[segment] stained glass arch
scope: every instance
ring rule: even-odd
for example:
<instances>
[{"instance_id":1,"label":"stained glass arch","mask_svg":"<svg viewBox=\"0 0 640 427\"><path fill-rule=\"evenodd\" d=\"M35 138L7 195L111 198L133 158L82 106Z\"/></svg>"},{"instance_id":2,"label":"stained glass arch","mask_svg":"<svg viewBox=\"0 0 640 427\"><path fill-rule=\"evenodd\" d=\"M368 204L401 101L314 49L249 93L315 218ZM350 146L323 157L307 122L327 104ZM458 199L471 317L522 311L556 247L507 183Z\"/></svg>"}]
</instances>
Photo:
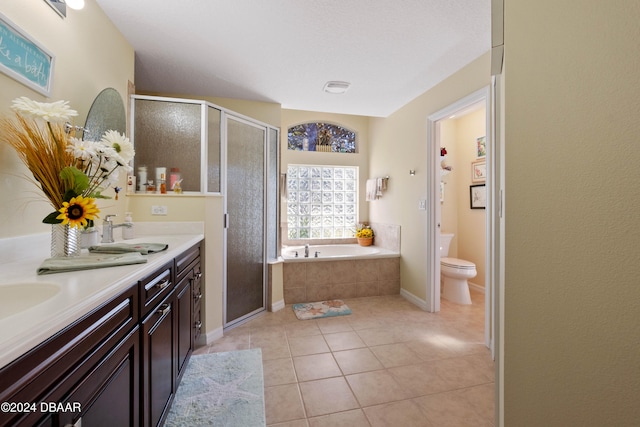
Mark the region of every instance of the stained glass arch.
<instances>
[{"instance_id":1,"label":"stained glass arch","mask_svg":"<svg viewBox=\"0 0 640 427\"><path fill-rule=\"evenodd\" d=\"M317 151L322 152L353 153L357 153L356 138L356 132L350 129L335 124L320 122L308 122L292 126L288 130L288 149L298 151Z\"/></svg>"}]
</instances>

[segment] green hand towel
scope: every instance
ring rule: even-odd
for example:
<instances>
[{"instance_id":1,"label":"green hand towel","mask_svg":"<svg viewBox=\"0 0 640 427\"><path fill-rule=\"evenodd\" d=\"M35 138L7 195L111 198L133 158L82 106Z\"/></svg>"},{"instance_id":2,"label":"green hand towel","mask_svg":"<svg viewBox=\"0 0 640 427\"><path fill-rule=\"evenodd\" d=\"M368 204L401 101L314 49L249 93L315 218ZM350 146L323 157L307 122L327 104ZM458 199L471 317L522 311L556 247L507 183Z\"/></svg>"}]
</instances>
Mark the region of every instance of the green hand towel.
<instances>
[{"instance_id":1,"label":"green hand towel","mask_svg":"<svg viewBox=\"0 0 640 427\"><path fill-rule=\"evenodd\" d=\"M116 255L87 255L75 257L57 258L53 258L45 259L37 271L38 275L50 274L75 271L110 267L133 264L146 263L147 261L140 253L135 252Z\"/></svg>"},{"instance_id":2,"label":"green hand towel","mask_svg":"<svg viewBox=\"0 0 640 427\"><path fill-rule=\"evenodd\" d=\"M166 250L169 246L167 244L151 243L138 243L134 244L122 243L118 243L114 244L109 244L89 247L89 251L93 253L108 253L115 254L135 252L141 253L142 255L146 255Z\"/></svg>"}]
</instances>

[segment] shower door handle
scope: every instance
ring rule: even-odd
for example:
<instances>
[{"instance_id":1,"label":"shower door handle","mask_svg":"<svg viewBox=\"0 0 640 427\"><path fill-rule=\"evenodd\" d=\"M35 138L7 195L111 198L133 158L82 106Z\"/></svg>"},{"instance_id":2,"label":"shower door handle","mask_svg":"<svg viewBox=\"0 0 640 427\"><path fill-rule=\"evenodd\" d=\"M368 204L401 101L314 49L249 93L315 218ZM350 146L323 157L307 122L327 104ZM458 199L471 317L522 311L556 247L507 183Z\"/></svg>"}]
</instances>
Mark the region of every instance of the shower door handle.
<instances>
[{"instance_id":1,"label":"shower door handle","mask_svg":"<svg viewBox=\"0 0 640 427\"><path fill-rule=\"evenodd\" d=\"M225 213L223 217L223 227L224 229L228 229L229 227L229 218L227 213Z\"/></svg>"}]
</instances>

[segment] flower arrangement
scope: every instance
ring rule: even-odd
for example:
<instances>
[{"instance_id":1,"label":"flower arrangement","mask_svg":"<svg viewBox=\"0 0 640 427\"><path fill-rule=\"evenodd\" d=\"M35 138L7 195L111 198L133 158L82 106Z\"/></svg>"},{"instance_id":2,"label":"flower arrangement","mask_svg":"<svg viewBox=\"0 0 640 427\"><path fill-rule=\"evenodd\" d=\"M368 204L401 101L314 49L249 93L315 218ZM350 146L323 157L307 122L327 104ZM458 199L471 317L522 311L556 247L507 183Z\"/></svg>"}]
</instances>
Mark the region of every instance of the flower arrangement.
<instances>
[{"instance_id":1,"label":"flower arrangement","mask_svg":"<svg viewBox=\"0 0 640 427\"><path fill-rule=\"evenodd\" d=\"M55 210L44 218L43 222L49 224L61 224L76 228L90 226L98 216L99 210L96 205L96 198L110 198L101 193L117 183L120 168L130 169L128 165L135 153L129 139L115 131L109 130L102 137L100 141L84 141L71 136L74 127L67 122L78 113L69 107L67 101L59 101L52 103L43 103L21 97L14 100L11 107L15 114L15 121L4 117L0 123L0 141L5 142L15 149L19 157L32 174L34 184L41 189ZM118 187L114 187L117 199Z\"/></svg>"},{"instance_id":2,"label":"flower arrangement","mask_svg":"<svg viewBox=\"0 0 640 427\"><path fill-rule=\"evenodd\" d=\"M359 224L356 230L356 237L358 238L362 238L366 239L374 237L374 233L372 229L368 225L364 224Z\"/></svg>"}]
</instances>

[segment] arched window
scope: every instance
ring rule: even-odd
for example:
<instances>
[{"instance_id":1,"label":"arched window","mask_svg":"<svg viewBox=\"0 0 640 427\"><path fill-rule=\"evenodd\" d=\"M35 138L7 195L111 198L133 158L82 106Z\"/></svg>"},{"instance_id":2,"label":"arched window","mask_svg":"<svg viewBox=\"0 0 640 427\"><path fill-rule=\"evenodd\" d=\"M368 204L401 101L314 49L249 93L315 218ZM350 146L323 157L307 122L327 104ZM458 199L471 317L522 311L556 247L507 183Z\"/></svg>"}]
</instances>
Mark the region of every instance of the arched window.
<instances>
[{"instance_id":1,"label":"arched window","mask_svg":"<svg viewBox=\"0 0 640 427\"><path fill-rule=\"evenodd\" d=\"M356 141L356 133L352 130L336 125L328 123L312 122L294 125L288 129L288 150L307 151L334 152L343 153L353 153L357 152Z\"/></svg>"}]
</instances>

